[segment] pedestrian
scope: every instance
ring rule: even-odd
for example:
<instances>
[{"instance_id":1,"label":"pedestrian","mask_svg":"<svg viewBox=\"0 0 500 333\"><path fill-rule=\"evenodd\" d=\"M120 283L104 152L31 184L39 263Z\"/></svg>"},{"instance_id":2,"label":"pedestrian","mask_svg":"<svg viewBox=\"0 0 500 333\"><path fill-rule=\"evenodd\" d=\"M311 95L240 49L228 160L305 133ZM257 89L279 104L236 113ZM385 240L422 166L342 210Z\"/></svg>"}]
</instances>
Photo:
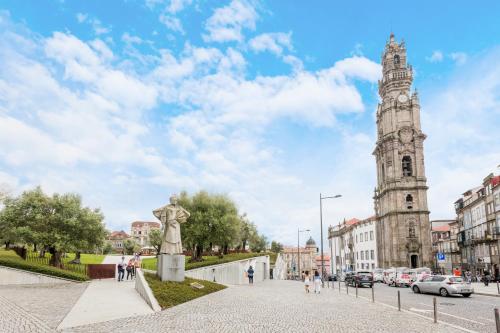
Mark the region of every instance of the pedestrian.
<instances>
[{"instance_id":1,"label":"pedestrian","mask_svg":"<svg viewBox=\"0 0 500 333\"><path fill-rule=\"evenodd\" d=\"M314 292L318 294L320 294L321 288L321 277L318 271L316 270L314 274Z\"/></svg>"},{"instance_id":2,"label":"pedestrian","mask_svg":"<svg viewBox=\"0 0 500 333\"><path fill-rule=\"evenodd\" d=\"M469 283L469 285L472 281L472 275L470 271L468 269L465 273L465 275L467 283Z\"/></svg>"},{"instance_id":3,"label":"pedestrian","mask_svg":"<svg viewBox=\"0 0 500 333\"><path fill-rule=\"evenodd\" d=\"M254 271L251 265L250 264L249 268L246 273L247 273L248 278L249 280L249 284L253 285L253 281Z\"/></svg>"},{"instance_id":4,"label":"pedestrian","mask_svg":"<svg viewBox=\"0 0 500 333\"><path fill-rule=\"evenodd\" d=\"M309 290L310 282L309 271L305 271L304 278L304 284L306 293L308 293L311 291Z\"/></svg>"},{"instance_id":5,"label":"pedestrian","mask_svg":"<svg viewBox=\"0 0 500 333\"><path fill-rule=\"evenodd\" d=\"M125 268L127 265L125 262L125 258L126 257L122 256L122 260L119 262L117 266L118 270L118 282L123 281L124 276Z\"/></svg>"},{"instance_id":6,"label":"pedestrian","mask_svg":"<svg viewBox=\"0 0 500 333\"><path fill-rule=\"evenodd\" d=\"M128 262L126 269L127 273L126 280L129 280L129 276L130 277L132 281L134 277L134 260L132 257Z\"/></svg>"}]
</instances>

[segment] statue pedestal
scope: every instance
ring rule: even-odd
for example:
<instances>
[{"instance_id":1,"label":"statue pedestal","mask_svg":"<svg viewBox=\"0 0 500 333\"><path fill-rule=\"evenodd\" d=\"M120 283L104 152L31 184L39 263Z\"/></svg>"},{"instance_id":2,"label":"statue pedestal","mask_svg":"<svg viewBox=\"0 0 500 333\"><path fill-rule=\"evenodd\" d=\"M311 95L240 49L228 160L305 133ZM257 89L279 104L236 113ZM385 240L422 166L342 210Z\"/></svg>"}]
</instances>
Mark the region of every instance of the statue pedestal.
<instances>
[{"instance_id":1,"label":"statue pedestal","mask_svg":"<svg viewBox=\"0 0 500 333\"><path fill-rule=\"evenodd\" d=\"M157 258L157 275L160 277L161 281L168 281L183 282L185 275L185 256L180 254L160 254Z\"/></svg>"}]
</instances>

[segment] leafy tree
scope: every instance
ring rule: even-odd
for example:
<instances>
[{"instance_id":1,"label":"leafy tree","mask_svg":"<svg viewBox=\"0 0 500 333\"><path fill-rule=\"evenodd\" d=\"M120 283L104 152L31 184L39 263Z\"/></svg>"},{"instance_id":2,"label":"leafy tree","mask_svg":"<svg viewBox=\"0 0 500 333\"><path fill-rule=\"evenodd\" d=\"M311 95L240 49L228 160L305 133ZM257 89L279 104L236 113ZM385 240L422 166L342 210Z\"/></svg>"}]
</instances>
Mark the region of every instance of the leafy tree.
<instances>
[{"instance_id":1,"label":"leafy tree","mask_svg":"<svg viewBox=\"0 0 500 333\"><path fill-rule=\"evenodd\" d=\"M259 253L265 251L267 247L268 243L266 236L262 235L257 235L250 243L250 248L252 252L256 252Z\"/></svg>"},{"instance_id":2,"label":"leafy tree","mask_svg":"<svg viewBox=\"0 0 500 333\"><path fill-rule=\"evenodd\" d=\"M281 243L274 241L272 241L271 244L271 251L275 253L280 253L283 249L283 245Z\"/></svg>"},{"instance_id":3,"label":"leafy tree","mask_svg":"<svg viewBox=\"0 0 500 333\"><path fill-rule=\"evenodd\" d=\"M239 233L240 238L241 248L242 250L246 250L246 247L250 239L255 239L255 236L258 234L256 226L251 222L247 218L246 214L243 214L240 218L240 235Z\"/></svg>"},{"instance_id":4,"label":"leafy tree","mask_svg":"<svg viewBox=\"0 0 500 333\"><path fill-rule=\"evenodd\" d=\"M157 229L154 229L150 231L149 236L149 245L153 247L155 250L158 255L160 252L162 241L162 237L161 230Z\"/></svg>"},{"instance_id":5,"label":"leafy tree","mask_svg":"<svg viewBox=\"0 0 500 333\"><path fill-rule=\"evenodd\" d=\"M130 255L134 254L134 252L138 252L140 251L140 247L139 246L134 240L130 239L126 239L123 243L124 251L125 249L125 254Z\"/></svg>"},{"instance_id":6,"label":"leafy tree","mask_svg":"<svg viewBox=\"0 0 500 333\"><path fill-rule=\"evenodd\" d=\"M104 254L108 254L112 252L113 251L113 247L111 243L110 242L106 242L103 248L103 252Z\"/></svg>"},{"instance_id":7,"label":"leafy tree","mask_svg":"<svg viewBox=\"0 0 500 333\"><path fill-rule=\"evenodd\" d=\"M0 225L2 240L7 243L12 242L35 245L40 244L52 254L50 264L56 267L62 267L61 255L65 252L78 251L85 249L93 249L102 245L104 240L105 232L102 213L97 209L83 208L80 196L75 194L55 194L51 197L44 194L40 187L33 190L24 192L20 197L5 200L4 208L0 214Z\"/></svg>"}]
</instances>

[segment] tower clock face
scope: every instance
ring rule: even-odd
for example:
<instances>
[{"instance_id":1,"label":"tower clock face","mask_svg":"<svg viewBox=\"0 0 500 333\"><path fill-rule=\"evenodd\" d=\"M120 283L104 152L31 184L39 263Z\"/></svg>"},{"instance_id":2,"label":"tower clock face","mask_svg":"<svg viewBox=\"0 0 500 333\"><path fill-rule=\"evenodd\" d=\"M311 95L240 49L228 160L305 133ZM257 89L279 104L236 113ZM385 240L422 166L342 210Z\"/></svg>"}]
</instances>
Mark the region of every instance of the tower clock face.
<instances>
[{"instance_id":1,"label":"tower clock face","mask_svg":"<svg viewBox=\"0 0 500 333\"><path fill-rule=\"evenodd\" d=\"M398 101L401 103L405 103L409 100L408 99L407 95L403 94L402 94L398 96Z\"/></svg>"}]
</instances>

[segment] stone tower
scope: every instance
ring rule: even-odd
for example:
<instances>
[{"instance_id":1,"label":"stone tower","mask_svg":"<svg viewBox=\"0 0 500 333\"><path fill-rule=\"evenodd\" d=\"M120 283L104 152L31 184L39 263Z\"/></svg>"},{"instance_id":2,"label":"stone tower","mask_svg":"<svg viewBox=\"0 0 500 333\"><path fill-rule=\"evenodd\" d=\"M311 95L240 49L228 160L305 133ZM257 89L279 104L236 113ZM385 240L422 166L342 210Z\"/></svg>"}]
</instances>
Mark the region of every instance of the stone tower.
<instances>
[{"instance_id":1,"label":"stone tower","mask_svg":"<svg viewBox=\"0 0 500 333\"><path fill-rule=\"evenodd\" d=\"M426 137L421 130L420 119L420 107L417 93L410 91L413 78L412 68L407 62L406 50L404 41L398 44L391 33L382 56L383 77L378 83L381 100L377 110L377 140L374 152L377 168L377 184L374 195L377 224L377 237L378 263L379 267L431 267L432 261L429 214L427 203L427 190L424 163L423 141Z\"/></svg>"}]
</instances>

